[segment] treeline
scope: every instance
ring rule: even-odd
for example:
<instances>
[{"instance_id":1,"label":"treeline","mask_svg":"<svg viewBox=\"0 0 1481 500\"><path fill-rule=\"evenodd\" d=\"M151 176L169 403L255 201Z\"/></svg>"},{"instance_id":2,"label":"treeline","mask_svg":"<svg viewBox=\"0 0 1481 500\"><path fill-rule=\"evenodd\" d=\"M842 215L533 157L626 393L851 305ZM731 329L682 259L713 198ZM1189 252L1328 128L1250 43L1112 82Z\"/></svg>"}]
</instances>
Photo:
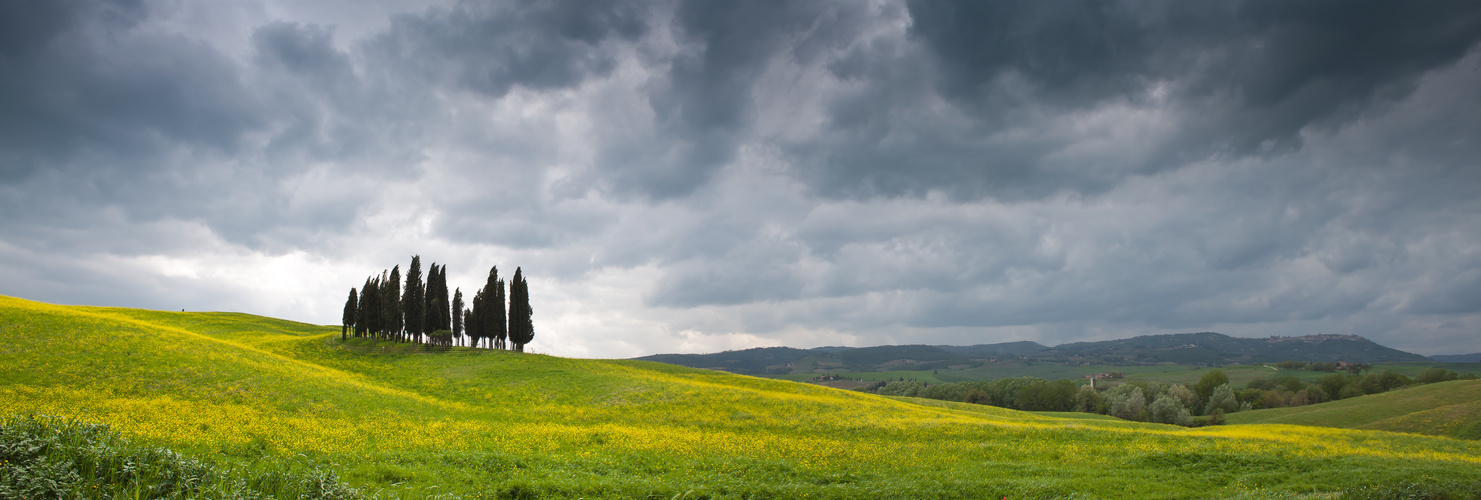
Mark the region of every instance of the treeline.
<instances>
[{"instance_id":1,"label":"treeline","mask_svg":"<svg viewBox=\"0 0 1481 500\"><path fill-rule=\"evenodd\" d=\"M1109 415L1128 420L1189 426L1195 424L1193 416L1206 416L1205 424L1220 424L1225 414L1245 410L1305 405L1383 392L1412 385L1475 378L1474 374L1464 374L1433 367L1423 371L1413 379L1387 370L1360 376L1356 370L1345 374L1331 374L1309 384L1293 376L1253 380L1243 389L1235 389L1221 370L1212 370L1205 373L1193 387L1159 382L1126 382L1104 390L1070 380L1051 381L1035 377L1020 377L981 381L929 384L917 381L883 382L860 389L884 395L915 397L980 404L1027 411L1074 411Z\"/></svg>"},{"instance_id":2,"label":"treeline","mask_svg":"<svg viewBox=\"0 0 1481 500\"><path fill-rule=\"evenodd\" d=\"M450 299L446 275L446 265L431 264L423 275L420 256L413 257L403 279L399 265L367 278L359 289L351 288L343 312L342 340L355 337L427 344L446 348L454 345L523 351L525 345L533 340L534 331L527 283L519 267L508 282L499 277L497 266L491 268L485 284L475 292L470 303L465 304L462 289L454 289Z\"/></svg>"}]
</instances>

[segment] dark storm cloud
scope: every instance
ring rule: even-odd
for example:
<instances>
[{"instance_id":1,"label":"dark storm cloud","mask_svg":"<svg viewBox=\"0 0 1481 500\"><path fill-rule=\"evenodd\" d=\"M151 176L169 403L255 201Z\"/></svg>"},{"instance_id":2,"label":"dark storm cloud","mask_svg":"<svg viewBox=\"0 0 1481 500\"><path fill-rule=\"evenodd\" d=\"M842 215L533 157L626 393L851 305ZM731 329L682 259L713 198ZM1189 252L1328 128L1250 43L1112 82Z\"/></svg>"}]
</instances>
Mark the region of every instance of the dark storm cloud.
<instances>
[{"instance_id":1,"label":"dark storm cloud","mask_svg":"<svg viewBox=\"0 0 1481 500\"><path fill-rule=\"evenodd\" d=\"M449 10L396 16L390 30L372 43L370 49L378 61L437 84L452 82L460 88L498 98L517 85L541 91L578 85L588 77L600 77L612 71L616 64L615 55L607 43L609 39L632 40L647 32L642 3L634 2L596 2L522 0L503 4L466 3Z\"/></svg>"},{"instance_id":2,"label":"dark storm cloud","mask_svg":"<svg viewBox=\"0 0 1481 500\"><path fill-rule=\"evenodd\" d=\"M78 156L96 152L116 159L108 168L128 170L147 167L142 160L171 140L188 142L224 156L237 152L239 135L260 125L263 118L241 83L238 71L208 45L182 37L138 31L143 9L128 3L98 5L78 2L8 2L2 17L6 25L0 71L0 167L6 178L17 179L44 166L63 165Z\"/></svg>"},{"instance_id":3,"label":"dark storm cloud","mask_svg":"<svg viewBox=\"0 0 1481 500\"><path fill-rule=\"evenodd\" d=\"M768 65L779 61L813 65L822 53L845 44L868 22L863 4L778 0L751 2L713 2L686 0L678 4L670 28L679 47L671 60L651 61L655 71L648 89L648 107L652 111L655 131L662 139L646 144L615 140L606 145L597 159L596 183L616 195L638 195L658 200L687 196L712 179L716 171L735 159L737 148L753 138L756 84Z\"/></svg>"},{"instance_id":4,"label":"dark storm cloud","mask_svg":"<svg viewBox=\"0 0 1481 500\"><path fill-rule=\"evenodd\" d=\"M918 195L934 188L965 197L1034 198L1061 190L1099 194L1126 176L1145 174L1212 157L1263 155L1300 149L1305 128L1334 129L1361 116L1366 111L1408 96L1420 75L1455 62L1481 39L1481 8L1470 2L1434 2L1415 5L1378 2L941 2L910 2L911 37L921 43L939 76L933 87L963 115L960 121L932 129L932 121L908 110L922 106L921 93L895 93L899 84L868 82L855 98L839 97L831 112L834 128L822 144L798 144L795 149L808 164L800 172L820 193L837 196ZM1063 130L1074 122L1045 122L1115 106L1167 108L1180 123L1179 131L1142 146L1150 153L1063 170L1045 159L1073 141L1050 135L993 145L992 138L1009 131L1049 126ZM882 56L897 58L888 67L911 65L916 53L906 50Z\"/></svg>"}]
</instances>

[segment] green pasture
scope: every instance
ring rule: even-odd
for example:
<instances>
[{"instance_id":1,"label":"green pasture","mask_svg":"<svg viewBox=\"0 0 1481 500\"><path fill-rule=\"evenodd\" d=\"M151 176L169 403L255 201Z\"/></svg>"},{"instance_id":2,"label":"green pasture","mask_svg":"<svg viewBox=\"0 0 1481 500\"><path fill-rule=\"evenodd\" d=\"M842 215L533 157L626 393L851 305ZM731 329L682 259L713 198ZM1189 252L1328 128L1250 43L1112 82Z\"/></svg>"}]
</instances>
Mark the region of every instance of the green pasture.
<instances>
[{"instance_id":1,"label":"green pasture","mask_svg":"<svg viewBox=\"0 0 1481 500\"><path fill-rule=\"evenodd\" d=\"M1284 424L1379 430L1454 437L1464 439L1481 439L1481 380L1458 380L1404 388L1382 393L1306 406L1266 409L1232 413L1225 418L1229 424Z\"/></svg>"}]
</instances>

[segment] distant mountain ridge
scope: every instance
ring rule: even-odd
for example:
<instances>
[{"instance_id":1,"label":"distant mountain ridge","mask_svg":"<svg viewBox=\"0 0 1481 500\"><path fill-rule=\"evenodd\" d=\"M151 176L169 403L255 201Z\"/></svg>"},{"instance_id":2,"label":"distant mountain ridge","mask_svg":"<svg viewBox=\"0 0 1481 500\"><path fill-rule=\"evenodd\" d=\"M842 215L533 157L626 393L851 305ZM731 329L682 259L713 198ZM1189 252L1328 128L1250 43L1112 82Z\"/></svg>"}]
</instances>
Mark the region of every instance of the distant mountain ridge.
<instances>
[{"instance_id":1,"label":"distant mountain ridge","mask_svg":"<svg viewBox=\"0 0 1481 500\"><path fill-rule=\"evenodd\" d=\"M1143 365L1166 363L1209 366L1242 363L1272 363L1284 361L1379 363L1384 362L1426 362L1431 358L1382 346L1360 336L1323 334L1294 337L1238 338L1212 332L1151 335L1105 341L1072 343L1049 347L1033 342L1014 342L965 346L923 345L898 345L867 347L822 347L807 349L771 347L707 354L659 354L634 359L749 374L777 374L816 371L870 371L954 369L1004 358L1076 364Z\"/></svg>"},{"instance_id":2,"label":"distant mountain ridge","mask_svg":"<svg viewBox=\"0 0 1481 500\"><path fill-rule=\"evenodd\" d=\"M1458 363L1481 363L1481 353L1474 353L1472 354L1448 355L1434 355L1428 356L1429 359L1437 362Z\"/></svg>"}]
</instances>

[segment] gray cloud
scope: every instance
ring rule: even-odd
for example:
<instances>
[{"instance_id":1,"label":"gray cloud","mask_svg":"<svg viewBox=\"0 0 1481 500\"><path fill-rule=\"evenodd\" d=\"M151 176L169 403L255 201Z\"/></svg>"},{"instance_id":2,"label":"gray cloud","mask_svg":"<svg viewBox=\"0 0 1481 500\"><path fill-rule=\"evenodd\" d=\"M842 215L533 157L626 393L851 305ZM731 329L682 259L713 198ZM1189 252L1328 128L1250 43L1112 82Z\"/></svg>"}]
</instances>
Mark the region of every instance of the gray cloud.
<instances>
[{"instance_id":1,"label":"gray cloud","mask_svg":"<svg viewBox=\"0 0 1481 500\"><path fill-rule=\"evenodd\" d=\"M498 98L517 85L540 90L564 88L579 84L588 77L601 77L611 72L616 64L615 55L606 43L607 39L630 40L640 36L647 30L641 4L633 2L604 2L596 4L567 1L520 1L498 4L465 3L449 10L396 16L390 30L369 44L376 60L435 84L453 83L460 88Z\"/></svg>"},{"instance_id":2,"label":"gray cloud","mask_svg":"<svg viewBox=\"0 0 1481 500\"><path fill-rule=\"evenodd\" d=\"M1421 352L1479 351L1481 176L1481 10L1467 3L1111 2L506 2L421 6L367 4L353 15L267 5L201 6L80 2L0 3L0 271L0 292L58 302L190 309L240 309L332 323L346 288L415 254L450 265L452 285L472 289L492 264L532 276L540 352L611 356L784 344L1037 341L1050 343L1161 332L1212 330L1238 335L1355 333Z\"/></svg>"},{"instance_id":3,"label":"gray cloud","mask_svg":"<svg viewBox=\"0 0 1481 500\"><path fill-rule=\"evenodd\" d=\"M809 164L800 171L823 194L833 196L919 195L934 189L965 197L1033 198L1060 191L1099 194L1126 176L1142 175L1213 157L1263 155L1300 150L1303 129L1336 129L1370 110L1406 97L1426 72L1455 63L1481 39L1481 13L1466 3L1434 3L1416 8L1383 4L1252 2L1193 4L1182 2L910 2L911 38L920 42L920 50L879 51L876 47L854 47L852 52L876 51L875 57L852 55L839 58L840 77L860 78L860 59L886 60L884 79L867 80L858 93L837 99L830 112L832 128L826 142L796 146ZM1093 165L1057 166L1049 157L1076 142L1095 139L1094 134L1048 134L1074 129L1074 117L1111 106L1161 110L1177 128L1136 146L1142 153L1101 158ZM921 114L930 94L897 90L923 73L936 75L931 84L952 106L949 111ZM917 70L906 76L887 74L891 70L915 65ZM919 66L918 57L929 57L935 65Z\"/></svg>"}]
</instances>

